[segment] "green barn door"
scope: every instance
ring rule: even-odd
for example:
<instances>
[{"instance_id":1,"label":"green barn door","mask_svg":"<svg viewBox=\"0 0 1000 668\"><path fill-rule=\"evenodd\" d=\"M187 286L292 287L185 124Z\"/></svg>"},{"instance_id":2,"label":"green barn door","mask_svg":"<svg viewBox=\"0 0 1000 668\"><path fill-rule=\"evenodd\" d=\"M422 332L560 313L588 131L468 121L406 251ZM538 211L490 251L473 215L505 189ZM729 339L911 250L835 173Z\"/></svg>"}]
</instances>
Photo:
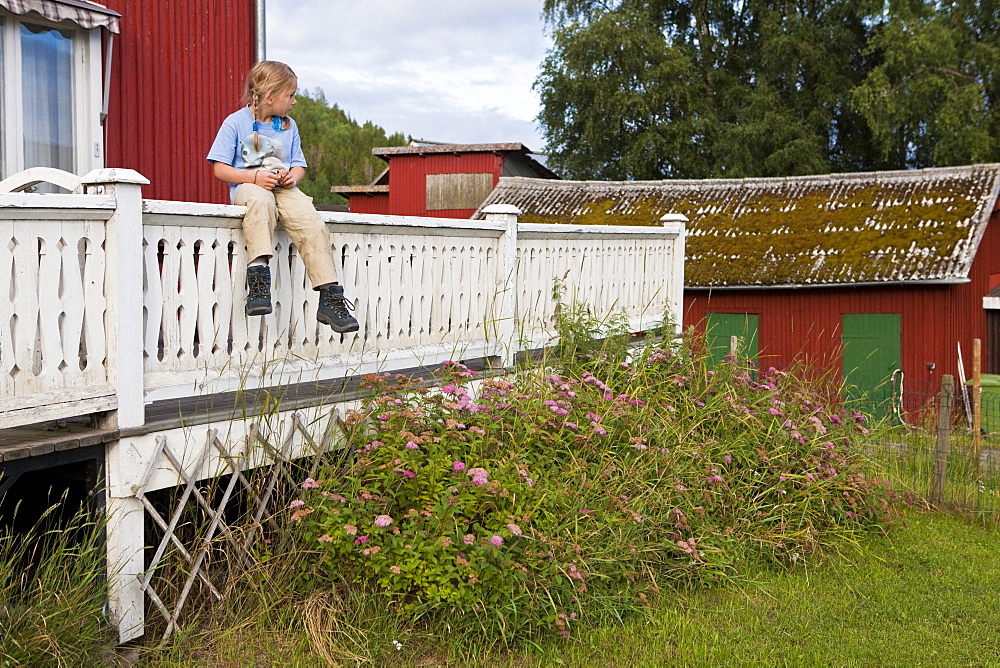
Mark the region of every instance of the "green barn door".
<instances>
[{"instance_id":1,"label":"green barn door","mask_svg":"<svg viewBox=\"0 0 1000 668\"><path fill-rule=\"evenodd\" d=\"M901 366L900 314L844 314L842 321L843 378L847 398L853 402L858 402L859 408L879 418L884 417L889 410L892 391L892 373Z\"/></svg>"},{"instance_id":2,"label":"green barn door","mask_svg":"<svg viewBox=\"0 0 1000 668\"><path fill-rule=\"evenodd\" d=\"M708 313L706 328L710 363L716 364L722 361L730 352L731 336L739 337L739 348L742 356L755 361L758 353L758 314L742 314Z\"/></svg>"}]
</instances>

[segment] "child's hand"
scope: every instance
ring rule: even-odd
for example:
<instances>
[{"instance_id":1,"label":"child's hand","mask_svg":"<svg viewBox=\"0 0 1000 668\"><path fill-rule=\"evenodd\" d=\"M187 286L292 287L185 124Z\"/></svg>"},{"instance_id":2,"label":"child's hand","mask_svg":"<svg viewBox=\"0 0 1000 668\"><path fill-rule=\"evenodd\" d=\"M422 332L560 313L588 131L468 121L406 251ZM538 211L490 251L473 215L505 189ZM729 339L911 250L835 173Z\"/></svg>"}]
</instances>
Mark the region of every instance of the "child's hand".
<instances>
[{"instance_id":1,"label":"child's hand","mask_svg":"<svg viewBox=\"0 0 1000 668\"><path fill-rule=\"evenodd\" d=\"M254 172L254 178L253 183L262 188L269 191L273 189L280 184L280 180L279 175L267 170L260 169Z\"/></svg>"},{"instance_id":2,"label":"child's hand","mask_svg":"<svg viewBox=\"0 0 1000 668\"><path fill-rule=\"evenodd\" d=\"M288 188L292 188L298 185L296 181L289 171L285 170L281 170L278 175L279 179L278 183L283 187Z\"/></svg>"}]
</instances>

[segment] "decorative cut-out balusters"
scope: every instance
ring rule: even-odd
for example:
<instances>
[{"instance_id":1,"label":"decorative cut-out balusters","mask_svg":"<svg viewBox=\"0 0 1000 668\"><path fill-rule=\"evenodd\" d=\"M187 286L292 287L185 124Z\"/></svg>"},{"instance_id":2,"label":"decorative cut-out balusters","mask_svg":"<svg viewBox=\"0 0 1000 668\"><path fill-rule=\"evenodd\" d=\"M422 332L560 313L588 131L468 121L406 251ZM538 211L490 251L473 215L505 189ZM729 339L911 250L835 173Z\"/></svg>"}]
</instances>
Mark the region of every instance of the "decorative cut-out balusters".
<instances>
[{"instance_id":1,"label":"decorative cut-out balusters","mask_svg":"<svg viewBox=\"0 0 1000 668\"><path fill-rule=\"evenodd\" d=\"M103 224L85 220L49 220L33 220L26 214L24 219L4 224L8 232L0 249L0 388L6 410L19 410L106 394L108 383L106 351L103 236Z\"/></svg>"}]
</instances>

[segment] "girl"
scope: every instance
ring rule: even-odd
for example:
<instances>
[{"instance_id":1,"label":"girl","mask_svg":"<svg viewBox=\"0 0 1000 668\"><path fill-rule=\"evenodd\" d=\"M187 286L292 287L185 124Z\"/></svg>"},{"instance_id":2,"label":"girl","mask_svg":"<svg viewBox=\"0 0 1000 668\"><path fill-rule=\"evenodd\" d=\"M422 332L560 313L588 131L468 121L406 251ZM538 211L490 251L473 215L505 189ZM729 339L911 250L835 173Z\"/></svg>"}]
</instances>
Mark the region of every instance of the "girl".
<instances>
[{"instance_id":1,"label":"girl","mask_svg":"<svg viewBox=\"0 0 1000 668\"><path fill-rule=\"evenodd\" d=\"M345 299L343 287L338 283L329 233L310 199L296 187L304 176L306 164L295 122L287 115L296 103L297 77L287 65L274 61L262 61L252 67L247 77L244 96L248 105L226 118L207 157L212 164L215 177L229 184L232 203L247 206L243 225L248 253L246 314L251 315L271 314L270 277L268 261L273 253L272 235L279 219L298 249L313 288L320 292L317 319L340 333L358 331L358 322L347 310L353 306Z\"/></svg>"}]
</instances>

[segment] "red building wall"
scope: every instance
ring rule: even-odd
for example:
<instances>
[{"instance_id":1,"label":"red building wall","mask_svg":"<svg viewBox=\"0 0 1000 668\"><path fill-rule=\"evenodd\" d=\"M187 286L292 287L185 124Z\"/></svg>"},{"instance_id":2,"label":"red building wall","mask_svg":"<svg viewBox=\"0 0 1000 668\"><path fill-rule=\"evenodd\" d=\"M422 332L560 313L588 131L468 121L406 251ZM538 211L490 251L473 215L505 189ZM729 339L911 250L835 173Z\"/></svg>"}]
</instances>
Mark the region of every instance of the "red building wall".
<instances>
[{"instance_id":1,"label":"red building wall","mask_svg":"<svg viewBox=\"0 0 1000 668\"><path fill-rule=\"evenodd\" d=\"M380 193L373 195L362 195L356 194L351 196L349 200L350 211L355 213L370 214L391 214L390 202L388 193Z\"/></svg>"},{"instance_id":2,"label":"red building wall","mask_svg":"<svg viewBox=\"0 0 1000 668\"><path fill-rule=\"evenodd\" d=\"M703 330L706 313L758 313L758 336L761 365L787 366L796 361L809 361L840 372L841 320L844 313L897 313L901 315L901 360L907 388L916 391L933 390L940 387L941 374L953 374L958 381L957 342L962 346L966 377L971 377L972 340L982 339L984 364L987 357L987 345L1000 345L986 340L986 319L982 301L1000 272L1000 215L994 211L970 271L970 282L956 285L924 285L884 287L814 288L771 290L685 290L684 324ZM928 362L935 365L933 372L927 369Z\"/></svg>"},{"instance_id":3,"label":"red building wall","mask_svg":"<svg viewBox=\"0 0 1000 668\"><path fill-rule=\"evenodd\" d=\"M102 0L105 5L121 13L120 34L115 36L108 120L105 127L106 166L135 169L152 182L142 190L146 198L229 203L227 187L213 178L205 157L223 119L240 106L244 78L255 57L255 13L253 0L202 0L185 3L164 2L160 0Z\"/></svg>"},{"instance_id":4,"label":"red building wall","mask_svg":"<svg viewBox=\"0 0 1000 668\"><path fill-rule=\"evenodd\" d=\"M428 211L426 201L426 175L435 174L492 173L494 188L499 180L503 163L503 156L498 154L481 153L412 155L392 156L389 174L390 183L389 200L389 209L396 215L408 215L459 218L470 218L475 212L476 208L468 209L440 210ZM356 208L352 197L351 209L361 211Z\"/></svg>"}]
</instances>

